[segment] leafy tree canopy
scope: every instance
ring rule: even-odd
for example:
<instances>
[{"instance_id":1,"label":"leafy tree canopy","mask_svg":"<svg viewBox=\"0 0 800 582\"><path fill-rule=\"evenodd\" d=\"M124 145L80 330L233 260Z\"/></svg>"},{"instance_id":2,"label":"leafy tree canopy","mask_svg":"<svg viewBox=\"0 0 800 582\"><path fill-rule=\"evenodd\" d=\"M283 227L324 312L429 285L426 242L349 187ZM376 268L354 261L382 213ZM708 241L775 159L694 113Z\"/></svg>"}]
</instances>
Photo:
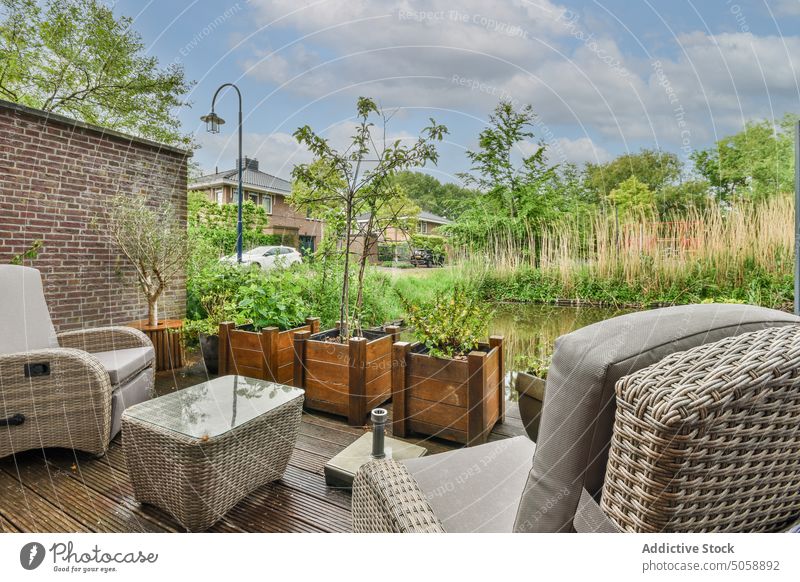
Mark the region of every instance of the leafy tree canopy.
<instances>
[{"instance_id":1,"label":"leafy tree canopy","mask_svg":"<svg viewBox=\"0 0 800 582\"><path fill-rule=\"evenodd\" d=\"M646 183L642 182L635 176L632 176L621 183L608 195L608 199L611 204L617 208L621 216L627 217L635 215L649 214L655 210L655 196Z\"/></svg>"},{"instance_id":2,"label":"leafy tree canopy","mask_svg":"<svg viewBox=\"0 0 800 582\"><path fill-rule=\"evenodd\" d=\"M794 170L792 129L798 117L787 113L777 125L768 120L747 123L741 132L724 138L708 149L694 152L692 158L697 170L714 188L720 200L729 200L735 197L761 199L793 190Z\"/></svg>"},{"instance_id":3,"label":"leafy tree canopy","mask_svg":"<svg viewBox=\"0 0 800 582\"><path fill-rule=\"evenodd\" d=\"M190 137L181 134L175 110L187 104L184 99L193 84L185 81L183 68L174 64L161 69L156 58L146 55L142 37L132 28L133 22L130 17L116 17L110 8L97 0L48 0L41 4L33 0L0 0L0 98L43 110L63 114L80 120L170 144L190 146Z\"/></svg>"},{"instance_id":4,"label":"leafy tree canopy","mask_svg":"<svg viewBox=\"0 0 800 582\"><path fill-rule=\"evenodd\" d=\"M455 219L465 210L472 205L479 193L473 189L465 188L453 183L443 183L434 177L425 173L412 171L398 172L394 178L395 182L403 188L409 198L413 201L422 209L450 219Z\"/></svg>"},{"instance_id":5,"label":"leafy tree canopy","mask_svg":"<svg viewBox=\"0 0 800 582\"><path fill-rule=\"evenodd\" d=\"M514 219L522 212L541 208L541 201L535 200L544 185L554 174L555 168L547 164L544 144L540 141L531 155L522 156L521 163L516 163L515 154L523 142L529 142L535 137L532 128L536 117L530 104L517 112L510 101L501 101L489 117L489 125L479 134L479 150L466 152L472 164L471 172L459 175L466 184L478 187L492 204L494 210L505 210L504 214Z\"/></svg>"},{"instance_id":6,"label":"leafy tree canopy","mask_svg":"<svg viewBox=\"0 0 800 582\"><path fill-rule=\"evenodd\" d=\"M676 154L653 149L643 149L637 153L627 153L619 156L613 160L602 164L587 163L585 169L586 187L600 199L607 197L626 180L633 176L640 182L644 184L652 191L656 192L671 184L675 183L679 180L683 168L680 160Z\"/></svg>"}]
</instances>

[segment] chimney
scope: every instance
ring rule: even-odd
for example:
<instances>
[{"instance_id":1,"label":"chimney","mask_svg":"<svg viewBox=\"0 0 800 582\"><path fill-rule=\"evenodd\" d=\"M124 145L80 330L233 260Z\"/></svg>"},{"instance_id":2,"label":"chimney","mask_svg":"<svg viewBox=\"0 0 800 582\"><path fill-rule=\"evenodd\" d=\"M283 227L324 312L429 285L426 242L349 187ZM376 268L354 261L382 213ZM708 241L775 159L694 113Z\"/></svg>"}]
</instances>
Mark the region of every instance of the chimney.
<instances>
[{"instance_id":1,"label":"chimney","mask_svg":"<svg viewBox=\"0 0 800 582\"><path fill-rule=\"evenodd\" d=\"M258 159L250 158L245 156L243 162L244 160L243 169L248 170L258 171L259 167ZM235 165L236 169L238 169L238 159Z\"/></svg>"}]
</instances>

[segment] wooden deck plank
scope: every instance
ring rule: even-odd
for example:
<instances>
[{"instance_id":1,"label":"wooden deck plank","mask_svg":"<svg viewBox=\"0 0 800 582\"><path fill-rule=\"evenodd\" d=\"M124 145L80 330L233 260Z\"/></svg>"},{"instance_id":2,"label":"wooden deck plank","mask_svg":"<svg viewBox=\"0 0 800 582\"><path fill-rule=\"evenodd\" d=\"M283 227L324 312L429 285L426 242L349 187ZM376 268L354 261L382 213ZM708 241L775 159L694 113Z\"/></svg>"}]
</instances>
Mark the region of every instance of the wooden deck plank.
<instances>
[{"instance_id":1,"label":"wooden deck plank","mask_svg":"<svg viewBox=\"0 0 800 582\"><path fill-rule=\"evenodd\" d=\"M1 469L0 474L0 498L3 502L0 506L0 514L21 531L43 533L58 533L89 532L88 528L33 491L24 484L17 475L11 473L6 469Z\"/></svg>"},{"instance_id":2,"label":"wooden deck plank","mask_svg":"<svg viewBox=\"0 0 800 582\"><path fill-rule=\"evenodd\" d=\"M20 530L14 526L11 522L7 521L1 514L0 516L0 533L18 533Z\"/></svg>"},{"instance_id":3,"label":"wooden deck plank","mask_svg":"<svg viewBox=\"0 0 800 582\"><path fill-rule=\"evenodd\" d=\"M170 516L156 507L136 502L128 475L121 440L118 436L111 444L106 455L100 458L64 450L31 451L0 460L0 531L47 532L97 531L147 532L184 531ZM350 491L326 487L322 469L328 460L366 432L368 428L348 426L345 419L315 411L303 413L297 442L284 476L250 494L208 531L217 532L345 532L350 530ZM156 393L163 394L207 380L204 373L191 369L157 374ZM496 425L489 440L498 440L524 433L517 403L507 402L506 423ZM457 448L453 442L412 434L404 440L427 448L431 455ZM392 406L389 402L386 406L391 419Z\"/></svg>"},{"instance_id":4,"label":"wooden deck plank","mask_svg":"<svg viewBox=\"0 0 800 582\"><path fill-rule=\"evenodd\" d=\"M72 471L55 468L42 458L38 462L32 461L19 466L19 473L26 486L42 497L49 500L59 511L72 517L94 532L116 532L123 531L137 533L170 531L159 527L148 520L136 515L129 506L107 497L72 476Z\"/></svg>"}]
</instances>

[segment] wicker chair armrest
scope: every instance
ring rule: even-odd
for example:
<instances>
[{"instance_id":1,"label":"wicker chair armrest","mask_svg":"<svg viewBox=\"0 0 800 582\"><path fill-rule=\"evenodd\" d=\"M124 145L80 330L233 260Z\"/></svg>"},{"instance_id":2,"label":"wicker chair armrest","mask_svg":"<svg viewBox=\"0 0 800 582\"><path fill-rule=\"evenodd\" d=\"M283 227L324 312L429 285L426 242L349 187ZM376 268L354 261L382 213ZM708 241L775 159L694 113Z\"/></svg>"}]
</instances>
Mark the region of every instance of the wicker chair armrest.
<instances>
[{"instance_id":1,"label":"wicker chair armrest","mask_svg":"<svg viewBox=\"0 0 800 582\"><path fill-rule=\"evenodd\" d=\"M89 352L97 352L139 347L152 347L152 342L142 331L129 327L121 326L111 326L64 332L57 335L60 347L73 348Z\"/></svg>"},{"instance_id":2,"label":"wicker chair armrest","mask_svg":"<svg viewBox=\"0 0 800 582\"><path fill-rule=\"evenodd\" d=\"M389 459L369 462L361 467L354 478L352 500L353 531L363 533L444 533L444 528L417 484L404 465Z\"/></svg>"},{"instance_id":3,"label":"wicker chair armrest","mask_svg":"<svg viewBox=\"0 0 800 582\"><path fill-rule=\"evenodd\" d=\"M43 445L71 447L100 455L106 451L110 434L112 389L108 373L97 358L84 351L67 348L52 348L0 355L0 387L5 418L24 418L24 426L15 428L13 446L19 451ZM0 438L0 457L14 451L5 449L9 443Z\"/></svg>"}]
</instances>

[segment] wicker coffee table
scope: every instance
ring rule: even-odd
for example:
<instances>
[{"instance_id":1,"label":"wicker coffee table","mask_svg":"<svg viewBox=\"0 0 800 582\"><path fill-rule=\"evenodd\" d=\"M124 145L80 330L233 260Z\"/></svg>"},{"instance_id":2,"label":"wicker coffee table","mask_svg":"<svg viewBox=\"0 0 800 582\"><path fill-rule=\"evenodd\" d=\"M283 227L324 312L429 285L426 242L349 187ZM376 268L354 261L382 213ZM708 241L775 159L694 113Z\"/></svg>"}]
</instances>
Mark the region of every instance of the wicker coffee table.
<instances>
[{"instance_id":1,"label":"wicker coffee table","mask_svg":"<svg viewBox=\"0 0 800 582\"><path fill-rule=\"evenodd\" d=\"M304 393L302 389L240 376L224 376L128 408L122 416L123 447L136 500L163 508L190 531L202 531L211 526L251 491L282 476L294 446L300 424Z\"/></svg>"}]
</instances>

